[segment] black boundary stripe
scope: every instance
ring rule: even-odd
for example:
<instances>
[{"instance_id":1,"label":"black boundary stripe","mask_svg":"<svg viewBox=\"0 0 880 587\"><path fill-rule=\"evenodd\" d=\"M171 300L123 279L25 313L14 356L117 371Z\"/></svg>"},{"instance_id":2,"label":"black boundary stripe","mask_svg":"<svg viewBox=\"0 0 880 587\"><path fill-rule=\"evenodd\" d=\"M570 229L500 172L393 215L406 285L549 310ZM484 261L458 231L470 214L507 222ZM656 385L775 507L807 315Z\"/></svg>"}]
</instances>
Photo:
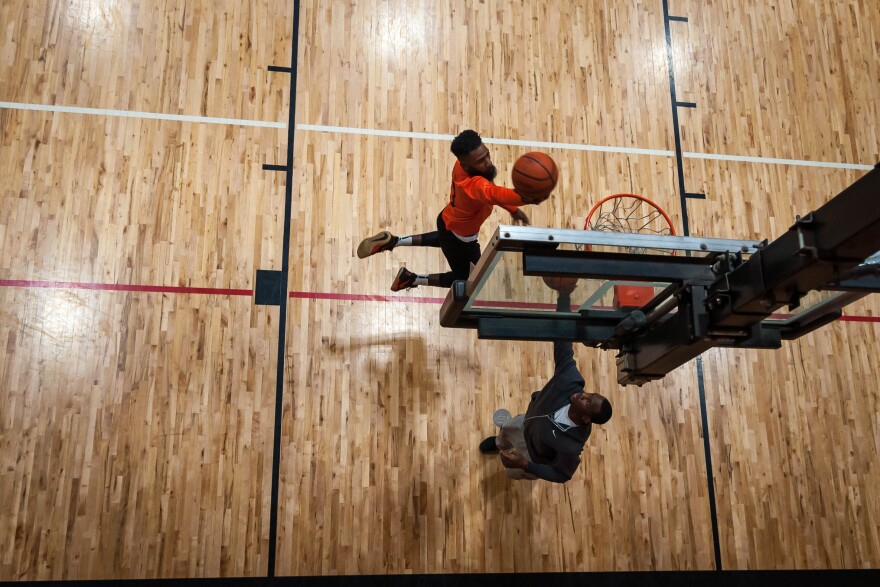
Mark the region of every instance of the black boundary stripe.
<instances>
[{"instance_id":1,"label":"black boundary stripe","mask_svg":"<svg viewBox=\"0 0 880 587\"><path fill-rule=\"evenodd\" d=\"M707 474L707 483L709 499L711 524L712 528L714 547L714 554L716 562L716 571L722 571L722 561L720 549L720 542L718 536L718 525L714 486L708 421L706 404L702 357L698 356L696 364L700 402L701 420L703 432L703 443L706 460Z\"/></svg>"},{"instance_id":2,"label":"black boundary stripe","mask_svg":"<svg viewBox=\"0 0 880 587\"><path fill-rule=\"evenodd\" d=\"M269 578L275 577L276 553L277 545L278 501L280 469L280 457L282 434L282 403L284 388L284 362L286 346L286 327L289 281L289 257L291 210L292 204L294 139L296 104L297 60L298 56L300 4L299 0L294 0L294 5L290 77L287 148L287 157L285 175L285 198L283 243L281 276L284 294L283 301L280 305L275 407L273 439L272 474L270 509L267 574Z\"/></svg>"},{"instance_id":3,"label":"black boundary stripe","mask_svg":"<svg viewBox=\"0 0 880 587\"><path fill-rule=\"evenodd\" d=\"M689 221L687 211L687 202L688 198L705 199L705 194L688 193L685 188L683 161L678 114L678 107L696 108L696 102L679 102L676 95L670 21L687 22L687 17L669 16L668 0L662 0L667 51L671 104L675 145L676 162L684 236L689 236ZM718 528L717 511L714 486L711 452L703 373L702 357L697 357L697 372L706 473L715 562L715 570L719 572L723 571Z\"/></svg>"},{"instance_id":4,"label":"black boundary stripe","mask_svg":"<svg viewBox=\"0 0 880 587\"><path fill-rule=\"evenodd\" d=\"M685 195L686 191L684 183L683 164L677 105L674 71L674 67L670 27L670 18L668 10L668 0L662 0L663 8L670 88L676 161L682 218L683 230L684 236L689 236L689 224L686 199Z\"/></svg>"},{"instance_id":5,"label":"black boundary stripe","mask_svg":"<svg viewBox=\"0 0 880 587\"><path fill-rule=\"evenodd\" d=\"M873 569L841 569L837 570L754 570L717 572L711 571L621 571L554 573L516 573L426 574L308 576L267 578L263 577L239 577L172 579L82 580L0 582L0 587L20 587L24 585L44 587L169 587L181 585L196 587L447 587L513 587L551 584L555 587L625 587L629 586L674 587L703 587L709 583L714 587L755 587L766 585L776 587L845 585L849 587L874 587L880 583L880 571Z\"/></svg>"},{"instance_id":6,"label":"black boundary stripe","mask_svg":"<svg viewBox=\"0 0 880 587\"><path fill-rule=\"evenodd\" d=\"M293 160L296 102L296 66L298 53L300 4L298 0L294 0L294 8L290 78L290 94L288 120L288 136L285 195L284 231L282 257L282 267L285 301L280 307L273 452L267 577L275 577L280 458L282 423L282 406L284 383L284 361L286 346L286 319L289 266L290 225L292 204ZM689 230L686 201L687 193L684 186L683 165L677 108L681 106L692 107L690 103L679 103L676 99L670 27L668 23L672 20L687 22L686 17L669 17L668 0L663 0L664 20L669 68L669 72L679 189L681 197L683 230L685 236L689 236ZM716 570L722 571L718 535L707 418L702 371L702 360L698 357L697 362L705 456L707 461L707 475L716 565ZM529 157L547 171L551 179L552 175L541 162ZM284 68L270 66L270 70L283 72Z\"/></svg>"}]
</instances>

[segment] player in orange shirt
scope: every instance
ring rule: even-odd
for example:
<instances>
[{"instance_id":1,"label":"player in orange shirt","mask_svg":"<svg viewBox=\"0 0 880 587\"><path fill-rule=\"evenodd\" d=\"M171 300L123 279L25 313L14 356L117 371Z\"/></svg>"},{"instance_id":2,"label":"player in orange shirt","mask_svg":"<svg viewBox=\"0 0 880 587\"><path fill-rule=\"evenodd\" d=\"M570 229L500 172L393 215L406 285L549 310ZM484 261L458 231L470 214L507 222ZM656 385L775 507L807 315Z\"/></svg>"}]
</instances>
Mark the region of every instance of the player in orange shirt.
<instances>
[{"instance_id":1,"label":"player in orange shirt","mask_svg":"<svg viewBox=\"0 0 880 587\"><path fill-rule=\"evenodd\" d=\"M478 134L472 130L464 130L452 141L451 150L457 159L452 174L449 202L437 217L437 230L428 233L399 237L388 231L383 231L362 241L357 250L358 257L363 258L401 246L417 246L440 247L452 270L445 273L422 275L414 273L402 266L391 285L392 292L424 285L450 287L454 281L467 279L471 268L479 259L481 252L477 239L480 227L492 212L493 206L497 205L510 212L515 223L529 224L528 218L518 207L522 205L538 204L547 199L549 195L539 198L520 193L515 190L495 185L493 181L498 172L491 160L490 153Z\"/></svg>"}]
</instances>

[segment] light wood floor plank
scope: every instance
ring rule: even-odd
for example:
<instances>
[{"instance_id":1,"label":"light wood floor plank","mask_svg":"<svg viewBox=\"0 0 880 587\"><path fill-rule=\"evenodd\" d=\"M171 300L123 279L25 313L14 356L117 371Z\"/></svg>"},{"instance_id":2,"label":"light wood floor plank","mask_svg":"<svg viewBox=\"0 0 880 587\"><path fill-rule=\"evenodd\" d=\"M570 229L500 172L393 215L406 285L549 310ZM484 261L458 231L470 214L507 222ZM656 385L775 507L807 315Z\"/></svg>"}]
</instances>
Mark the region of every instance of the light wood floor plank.
<instances>
[{"instance_id":1,"label":"light wood floor plank","mask_svg":"<svg viewBox=\"0 0 880 587\"><path fill-rule=\"evenodd\" d=\"M575 478L566 485L508 483L498 463L476 452L498 406L520 412L550 374L550 344L479 341L473 332L442 329L435 300L391 297L387 287L399 265L430 272L446 267L439 251L408 249L360 260L353 254L360 238L384 228L403 234L431 230L446 196L453 159L447 141L298 130L295 135L285 357L276 574L285 575L663 570L712 569L714 558L703 434L709 436L722 562L725 569L863 568L880 566L880 507L878 503L877 322L840 321L776 351L712 350L701 361L709 427L702 431L696 361L643 388L618 387L612 355L578 346L576 355L590 387L609 395L616 409L611 425L596 429ZM267 575L279 310L255 306L248 295L203 295L15 287L4 280L0 296L0 498L0 580L263 576ZM451 135L471 126L487 137L671 151L674 143L662 1L437 2L433 1L301 2L295 123ZM0 279L251 290L256 270L282 267L284 174L260 169L287 160L285 130L5 109L0 110ZM0 102L287 122L290 78L265 68L291 64L293 3L126 0L112 3L11 0L0 5ZM878 153L880 16L870 0L828 2L671 0L670 12L689 21L670 23L678 98L698 105L678 110L683 151L873 165ZM687 202L690 233L731 238L774 238L865 172L687 158L684 162L685 187L708 197ZM674 157L553 149L561 180L552 201L527 210L536 226L580 227L593 201L614 192L637 192L655 199L684 228ZM522 147L490 145L504 185ZM846 309L852 318L880 317L876 295ZM481 242L509 215L499 211L483 226ZM421 288L409 294L438 299L445 292Z\"/></svg>"}]
</instances>

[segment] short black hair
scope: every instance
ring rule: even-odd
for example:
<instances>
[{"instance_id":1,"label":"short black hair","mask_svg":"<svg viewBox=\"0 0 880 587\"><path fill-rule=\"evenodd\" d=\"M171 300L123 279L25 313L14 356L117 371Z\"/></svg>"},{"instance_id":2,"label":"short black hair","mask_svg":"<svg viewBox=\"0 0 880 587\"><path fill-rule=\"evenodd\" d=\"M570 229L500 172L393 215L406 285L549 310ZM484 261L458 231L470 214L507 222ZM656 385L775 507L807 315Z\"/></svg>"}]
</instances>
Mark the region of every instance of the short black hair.
<instances>
[{"instance_id":1,"label":"short black hair","mask_svg":"<svg viewBox=\"0 0 880 587\"><path fill-rule=\"evenodd\" d=\"M452 141L451 148L451 152L458 158L464 157L483 144L480 136L476 131L468 129L463 131Z\"/></svg>"},{"instance_id":2,"label":"short black hair","mask_svg":"<svg viewBox=\"0 0 880 587\"><path fill-rule=\"evenodd\" d=\"M598 424L604 424L609 421L612 416L612 407L610 401L602 395L601 398L600 407L598 413L590 418L591 422Z\"/></svg>"}]
</instances>

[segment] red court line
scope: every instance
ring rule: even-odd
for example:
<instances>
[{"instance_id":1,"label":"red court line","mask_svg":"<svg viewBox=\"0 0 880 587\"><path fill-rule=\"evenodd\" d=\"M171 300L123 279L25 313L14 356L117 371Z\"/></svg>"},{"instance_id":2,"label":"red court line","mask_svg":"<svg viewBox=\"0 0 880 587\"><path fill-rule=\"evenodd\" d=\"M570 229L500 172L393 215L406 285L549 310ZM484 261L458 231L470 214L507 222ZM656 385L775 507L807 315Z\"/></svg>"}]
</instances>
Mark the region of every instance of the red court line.
<instances>
[{"instance_id":1,"label":"red court line","mask_svg":"<svg viewBox=\"0 0 880 587\"><path fill-rule=\"evenodd\" d=\"M429 304L442 304L445 298L405 296L394 296L359 294L351 294L331 293L313 292L293 291L289 293L289 298L300 299L325 299L341 301L364 301L387 302L407 302Z\"/></svg>"},{"instance_id":2,"label":"red court line","mask_svg":"<svg viewBox=\"0 0 880 587\"><path fill-rule=\"evenodd\" d=\"M290 292L289 297L299 299L326 299L342 301L365 301L388 302L407 302L433 304L442 304L446 298L403 296L391 296L356 294L344 294L309 292L300 292ZM509 301L478 301L472 304L477 307L523 309L534 309L553 310L556 306L552 304Z\"/></svg>"},{"instance_id":3,"label":"red court line","mask_svg":"<svg viewBox=\"0 0 880 587\"><path fill-rule=\"evenodd\" d=\"M102 291L114 291L156 293L193 294L240 296L253 296L253 289L231 289L119 284L26 280L0 280L0 287L42 288L61 289L78 289ZM445 298L436 297L398 296L291 291L289 297L295 299L324 299L342 301L360 301L432 304L442 304ZM546 304L508 301L497 303L477 301L475 306L492 307L502 307L524 309L555 309L554 305ZM845 315L838 319L845 322L880 323L880 317ZM790 317L787 315L775 315L771 317L778 319Z\"/></svg>"},{"instance_id":4,"label":"red court line","mask_svg":"<svg viewBox=\"0 0 880 587\"><path fill-rule=\"evenodd\" d=\"M0 287L44 288L59 289L79 289L105 291L143 292L152 293L180 293L222 295L251 296L254 291L247 289L227 289L144 285L110 284L75 282L18 280L0 280Z\"/></svg>"},{"instance_id":5,"label":"red court line","mask_svg":"<svg viewBox=\"0 0 880 587\"><path fill-rule=\"evenodd\" d=\"M403 296L391 296L356 294L343 294L294 291L289 294L289 298L304 299L325 299L341 301L365 301L388 302L407 302L431 304L442 304L446 298ZM554 310L556 308L555 304L508 301L486 301L476 300L473 305L477 307L494 308ZM576 312L577 306L572 306L572 310Z\"/></svg>"},{"instance_id":6,"label":"red court line","mask_svg":"<svg viewBox=\"0 0 880 587\"><path fill-rule=\"evenodd\" d=\"M842 316L837 320L848 322L861 322L880 323L880 317L866 316Z\"/></svg>"}]
</instances>

